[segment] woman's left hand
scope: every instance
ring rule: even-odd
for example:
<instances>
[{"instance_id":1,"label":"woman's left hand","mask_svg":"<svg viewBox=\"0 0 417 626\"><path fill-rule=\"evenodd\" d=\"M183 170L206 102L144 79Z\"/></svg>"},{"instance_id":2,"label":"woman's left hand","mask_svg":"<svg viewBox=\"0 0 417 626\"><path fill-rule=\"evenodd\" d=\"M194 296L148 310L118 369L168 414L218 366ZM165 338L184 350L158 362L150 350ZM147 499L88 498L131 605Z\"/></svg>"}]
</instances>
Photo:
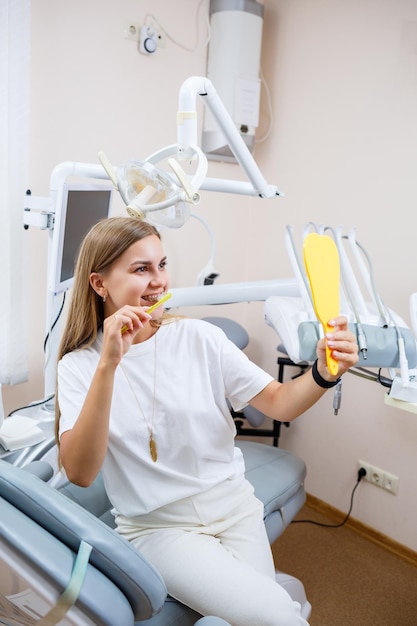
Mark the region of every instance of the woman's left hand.
<instances>
[{"instance_id":1,"label":"woman's left hand","mask_svg":"<svg viewBox=\"0 0 417 626\"><path fill-rule=\"evenodd\" d=\"M322 376L325 372L325 378L330 381L336 378L331 376L327 368L326 359L326 344L331 351L332 356L338 363L338 372L337 377L339 377L356 364L358 360L358 347L355 335L349 330L347 320L345 316L339 316L329 321L328 325L332 326L333 330L327 333L325 337L319 340L317 345L318 369Z\"/></svg>"}]
</instances>

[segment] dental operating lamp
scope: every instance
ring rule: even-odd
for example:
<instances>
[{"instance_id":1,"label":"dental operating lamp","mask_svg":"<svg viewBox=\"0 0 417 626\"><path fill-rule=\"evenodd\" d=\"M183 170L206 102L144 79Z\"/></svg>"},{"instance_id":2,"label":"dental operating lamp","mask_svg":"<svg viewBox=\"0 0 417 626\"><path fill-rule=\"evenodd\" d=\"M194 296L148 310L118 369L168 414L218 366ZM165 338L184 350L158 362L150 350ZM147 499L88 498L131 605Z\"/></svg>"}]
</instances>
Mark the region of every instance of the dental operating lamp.
<instances>
[{"instance_id":1,"label":"dental operating lamp","mask_svg":"<svg viewBox=\"0 0 417 626\"><path fill-rule=\"evenodd\" d=\"M183 219L188 219L187 208L183 203L198 204L200 200L199 189L205 190L258 196L262 198L272 198L283 194L275 186L267 183L245 143L211 82L205 77L190 77L182 84L179 95L179 109L177 115L177 143L155 152L142 162L126 163L122 172L114 169L105 155L101 153L100 158L102 165L120 193L128 208L128 212L157 222L159 217L163 225L178 227L178 213L171 225L169 215L156 214L181 202L185 213ZM196 100L197 96L201 97L215 119L224 135L233 154L248 178L248 182L206 177L208 167L207 158L198 145ZM190 178L181 167L181 161L196 162L196 171ZM171 175L156 169L156 165L165 158L172 171Z\"/></svg>"}]
</instances>

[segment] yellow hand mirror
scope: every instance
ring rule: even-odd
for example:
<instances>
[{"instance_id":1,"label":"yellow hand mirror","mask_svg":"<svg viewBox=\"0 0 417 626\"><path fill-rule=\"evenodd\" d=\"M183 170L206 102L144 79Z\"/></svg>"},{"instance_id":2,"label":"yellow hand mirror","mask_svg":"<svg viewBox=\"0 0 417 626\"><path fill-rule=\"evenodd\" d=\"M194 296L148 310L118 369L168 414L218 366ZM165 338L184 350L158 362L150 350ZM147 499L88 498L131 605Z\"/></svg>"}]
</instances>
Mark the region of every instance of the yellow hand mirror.
<instances>
[{"instance_id":1,"label":"yellow hand mirror","mask_svg":"<svg viewBox=\"0 0 417 626\"><path fill-rule=\"evenodd\" d=\"M328 325L328 321L338 316L340 309L340 264L337 246L331 237L314 233L310 233L305 237L303 246L304 262L311 289L314 307L317 317L321 323L325 333L330 332L334 329ZM326 345L326 360L329 371L333 376L338 374L338 362L331 356L331 351Z\"/></svg>"}]
</instances>

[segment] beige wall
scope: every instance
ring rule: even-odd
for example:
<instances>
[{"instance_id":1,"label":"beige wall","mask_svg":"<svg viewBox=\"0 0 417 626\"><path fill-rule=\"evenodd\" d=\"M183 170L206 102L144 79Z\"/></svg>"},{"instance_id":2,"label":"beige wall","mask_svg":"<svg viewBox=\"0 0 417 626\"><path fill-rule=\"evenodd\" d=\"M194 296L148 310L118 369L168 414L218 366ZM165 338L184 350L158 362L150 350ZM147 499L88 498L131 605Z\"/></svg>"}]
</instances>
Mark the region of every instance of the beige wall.
<instances>
[{"instance_id":1,"label":"beige wall","mask_svg":"<svg viewBox=\"0 0 417 626\"><path fill-rule=\"evenodd\" d=\"M384 301L409 322L408 295L417 289L415 273L417 102L417 4L412 0L266 0L262 68L271 91L274 115L272 136L257 146L255 156L268 181L284 189L286 197L270 201L205 193L198 212L210 221L217 237L219 282L291 277L292 273L283 244L286 224L292 224L297 235L308 220L333 226L356 227L358 239L368 249L375 267L376 282ZM174 38L187 46L194 44L197 0L141 0L55 2L48 0L32 2L32 73L30 187L35 195L48 195L50 173L58 163L69 160L97 163L97 152L103 149L114 163L144 156L176 140L175 120L179 87L188 76L205 74L206 54L202 46L193 54L170 42L151 57L138 54L135 44L122 37L126 21L141 22L148 11L154 14ZM364 459L401 477L398 497L364 483L355 496L353 516L416 551L417 416L384 405L384 387L346 375L341 412L333 416L331 393L283 433L281 445L300 455L308 465L307 491L345 512L356 477L358 459ZM47 233L30 229L26 235L30 253L30 383L5 390L6 411L43 397L43 340L45 332L45 297ZM181 231L169 231L165 237L175 287L193 284L208 255L208 237L199 223L191 219ZM244 324L252 337L247 354L275 375L278 337L264 322L261 303L190 310L198 315L226 313ZM210 164L210 174L230 178L243 177L236 164ZM205 39L204 18L209 3L205 2L199 21L201 42ZM260 136L268 126L264 96Z\"/></svg>"}]
</instances>

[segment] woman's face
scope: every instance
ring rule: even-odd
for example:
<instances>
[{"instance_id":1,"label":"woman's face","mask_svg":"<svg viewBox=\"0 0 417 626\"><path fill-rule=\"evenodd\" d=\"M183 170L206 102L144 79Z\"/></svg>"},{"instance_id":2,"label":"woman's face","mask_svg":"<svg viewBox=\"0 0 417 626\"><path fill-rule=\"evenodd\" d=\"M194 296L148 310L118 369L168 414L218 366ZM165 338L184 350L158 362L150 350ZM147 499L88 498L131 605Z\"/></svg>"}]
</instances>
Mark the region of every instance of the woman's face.
<instances>
[{"instance_id":1,"label":"woman's face","mask_svg":"<svg viewBox=\"0 0 417 626\"><path fill-rule=\"evenodd\" d=\"M166 267L167 263L165 253L160 239L155 235L150 235L133 244L115 261L103 275L102 283L106 293L106 316L111 314L127 304L134 306L151 306L169 289L169 277ZM161 316L163 312L162 306L155 309L152 313L153 319Z\"/></svg>"}]
</instances>

